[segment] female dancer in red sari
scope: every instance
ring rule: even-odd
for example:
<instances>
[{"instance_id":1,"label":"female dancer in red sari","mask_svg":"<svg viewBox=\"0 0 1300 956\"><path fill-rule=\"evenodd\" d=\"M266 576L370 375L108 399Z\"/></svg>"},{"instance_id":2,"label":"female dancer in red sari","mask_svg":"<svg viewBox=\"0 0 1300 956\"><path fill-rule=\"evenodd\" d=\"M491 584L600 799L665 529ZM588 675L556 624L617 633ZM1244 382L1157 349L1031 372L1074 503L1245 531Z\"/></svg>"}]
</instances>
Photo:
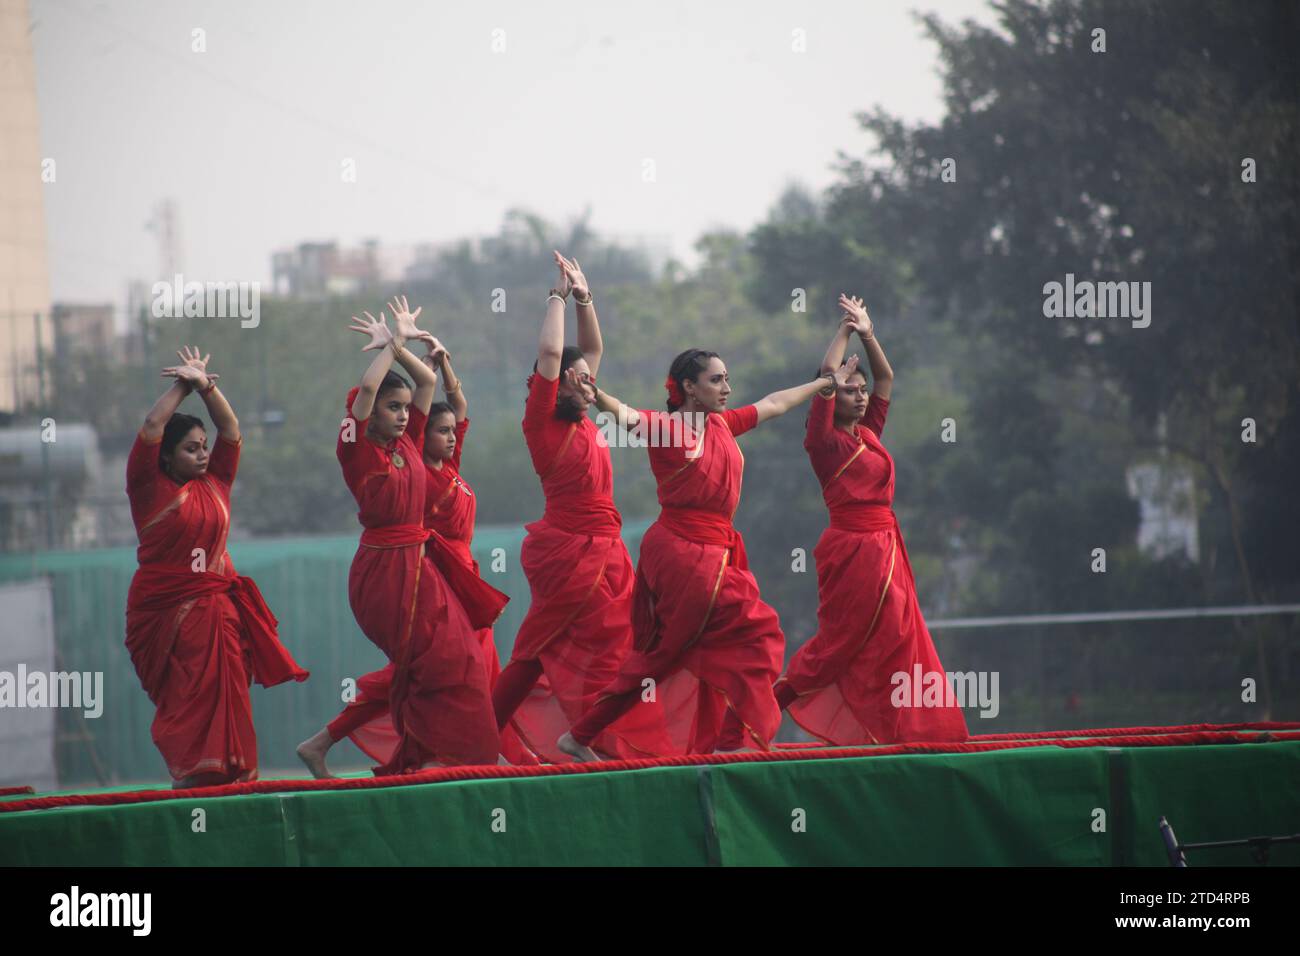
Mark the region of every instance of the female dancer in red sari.
<instances>
[{"instance_id":1,"label":"female dancer in red sari","mask_svg":"<svg viewBox=\"0 0 1300 956\"><path fill-rule=\"evenodd\" d=\"M364 695L372 682L379 711L386 705L397 738L376 775L411 772L430 766L496 763L499 744L477 629L493 622L505 600L457 560L441 537L423 526L428 472L421 461L426 422L436 383L434 372L404 347L404 341L421 337L405 299L393 301L395 330L368 314L351 327L372 337L363 350L381 350L350 397L336 450L348 485L358 503L363 535L349 575L349 600L362 632L388 656L393 669L366 676L359 685ZM390 370L394 357L415 381L415 390Z\"/></svg>"},{"instance_id":2,"label":"female dancer in red sari","mask_svg":"<svg viewBox=\"0 0 1300 956\"><path fill-rule=\"evenodd\" d=\"M252 679L266 687L308 677L277 639L277 622L251 578L237 575L226 549L230 520L230 492L239 460L241 438L237 418L216 385L217 375L206 373L207 356L186 347L181 365L162 370L176 381L149 412L127 459L127 492L139 541L137 570L129 588L126 615L126 646L143 687L158 710L150 730L178 789L257 779L258 757L249 694ZM200 419L175 411L192 389L202 397L219 435L210 454L205 429Z\"/></svg>"},{"instance_id":3,"label":"female dancer in red sari","mask_svg":"<svg viewBox=\"0 0 1300 956\"><path fill-rule=\"evenodd\" d=\"M743 541L731 522L739 501L744 460L735 437L809 399L827 381L823 379L768 395L751 406L727 409L730 386L726 368L716 353L691 348L674 359L666 383L670 413L631 410L602 390L595 390L595 404L647 438L662 511L642 540L634 593L634 650L596 704L556 745L579 760L598 759L589 745L602 728L653 688L676 753L707 753L750 747L768 749L781 717L771 688L783 661L784 637L775 611L761 600L755 578L748 569ZM855 365L826 376L842 384Z\"/></svg>"},{"instance_id":4,"label":"female dancer in red sari","mask_svg":"<svg viewBox=\"0 0 1300 956\"><path fill-rule=\"evenodd\" d=\"M819 586L818 631L795 654L776 688L777 700L799 725L821 740L834 745L967 740L967 728L961 709L942 700L931 706L912 706L912 694L905 695L906 707L892 703L900 674L911 684L918 669L946 693L948 683L919 608L912 571L892 504L895 474L893 460L880 441L894 378L861 299L840 296L845 317L823 360L823 372L840 366L850 336L857 331L866 351L875 383L868 402L866 374L856 370L834 393L814 397L804 444L822 488L831 521L814 550Z\"/></svg>"},{"instance_id":5,"label":"female dancer in red sari","mask_svg":"<svg viewBox=\"0 0 1300 956\"><path fill-rule=\"evenodd\" d=\"M419 336L429 349L422 361L436 374L441 370L447 401L431 404L424 433L423 460L426 470L426 489L423 527L438 533L446 544L448 552L477 577L481 572L471 550L477 503L470 485L459 475L465 437L469 427L468 405L460 380L454 373L447 350L427 331ZM333 744L347 736L365 753L382 765L390 760L399 740L392 721L389 703L394 666L390 664L358 680L357 696L327 727L299 746L298 753L316 777L330 777L324 758ZM501 671L491 626L476 631L490 690ZM533 762L510 730L502 732L502 752L512 764Z\"/></svg>"},{"instance_id":6,"label":"female dancer in red sari","mask_svg":"<svg viewBox=\"0 0 1300 956\"><path fill-rule=\"evenodd\" d=\"M620 534L622 521L612 499L612 469L608 447L587 414L591 397L581 384L594 382L603 350L598 320L587 281L579 265L555 252L561 283L549 296L522 426L529 451L547 501L542 519L527 526L520 559L531 590L531 605L518 633L511 658L493 692L498 727L512 725L531 752L552 763L570 760L554 743L591 704L632 648L630 617L633 570ZM667 749L657 707L639 708L611 726L594 744L603 752L620 757L659 755ZM578 348L564 346L564 309L570 290L577 300Z\"/></svg>"}]
</instances>

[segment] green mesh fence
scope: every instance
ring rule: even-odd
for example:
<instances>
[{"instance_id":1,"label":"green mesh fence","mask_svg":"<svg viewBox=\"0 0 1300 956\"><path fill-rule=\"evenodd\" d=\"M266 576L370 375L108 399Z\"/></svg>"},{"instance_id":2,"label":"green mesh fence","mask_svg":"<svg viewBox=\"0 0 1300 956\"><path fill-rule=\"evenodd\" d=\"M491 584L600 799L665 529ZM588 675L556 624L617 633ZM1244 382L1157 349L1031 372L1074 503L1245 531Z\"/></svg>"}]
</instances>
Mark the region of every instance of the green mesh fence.
<instances>
[{"instance_id":1,"label":"green mesh fence","mask_svg":"<svg viewBox=\"0 0 1300 956\"><path fill-rule=\"evenodd\" d=\"M103 715L90 720L70 708L57 711L56 764L61 785L166 780L168 775L149 733L154 710L136 677L124 645L126 594L137 563L134 547L75 552L43 552L0 556L0 583L47 577L52 581L57 669L104 673ZM238 572L254 578L279 622L282 642L312 675L307 682L266 689L254 684L252 695L262 774L299 767L293 747L336 715L341 706L342 681L381 667L386 658L357 628L347 599L347 578L359 535L350 535L237 541L229 548ZM473 550L487 580L513 598L493 631L500 658L507 660L529 603L529 591L518 560L523 526L477 528ZM369 766L370 760L345 741L331 755L331 764L342 768ZM634 558L648 521L624 525L623 538ZM493 572L494 555L504 554L504 571Z\"/></svg>"}]
</instances>

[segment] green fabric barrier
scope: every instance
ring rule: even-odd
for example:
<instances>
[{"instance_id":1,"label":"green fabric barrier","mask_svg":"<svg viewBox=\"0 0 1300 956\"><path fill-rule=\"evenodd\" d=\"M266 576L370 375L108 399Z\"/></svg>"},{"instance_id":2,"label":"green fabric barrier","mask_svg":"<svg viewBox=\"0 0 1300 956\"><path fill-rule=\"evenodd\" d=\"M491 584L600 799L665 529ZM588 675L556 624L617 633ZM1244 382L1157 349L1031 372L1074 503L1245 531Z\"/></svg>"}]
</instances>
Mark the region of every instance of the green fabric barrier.
<instances>
[{"instance_id":1,"label":"green fabric barrier","mask_svg":"<svg viewBox=\"0 0 1300 956\"><path fill-rule=\"evenodd\" d=\"M0 555L0 583L48 576L52 581L58 670L98 671L104 674L104 707L101 717L86 720L80 710L58 710L56 764L61 786L165 779L167 770L149 735L154 711L135 674L124 646L126 595L137 565L134 547L86 551ZM253 687L252 698L262 776L283 775L301 767L293 748L339 713L342 681L382 667L386 657L357 629L347 596L348 573L360 533L336 536L232 541L230 551L238 572L254 578L280 623L281 641L312 675L308 682L271 688ZM523 526L483 527L476 531L473 550L486 580L513 598L493 631L499 656L506 662L529 603L529 590L519 562ZM331 753L332 767L368 768L373 762L346 740ZM648 520L624 525L623 538L634 558ZM505 571L492 572L493 551L499 548L505 553Z\"/></svg>"},{"instance_id":2,"label":"green fabric barrier","mask_svg":"<svg viewBox=\"0 0 1300 956\"><path fill-rule=\"evenodd\" d=\"M0 865L782 865L1167 865L1156 819L1165 814L1184 843L1300 832L1300 741L1255 744L1122 748L1035 748L960 755L917 755L658 768L639 771L471 781L365 790L282 794L0 814ZM1193 865L1250 864L1248 853L1202 851L1189 857ZM1272 865L1300 865L1300 853L1290 846L1273 849ZM207 811L207 833L192 832L192 809ZM1106 830L1093 832L1093 810L1107 810ZM795 807L806 811L806 832L791 827ZM492 830L497 809L505 811L505 833Z\"/></svg>"},{"instance_id":3,"label":"green fabric barrier","mask_svg":"<svg viewBox=\"0 0 1300 956\"><path fill-rule=\"evenodd\" d=\"M1111 840L1090 830L1092 808L1107 806L1107 760L1102 749L1045 747L975 754L907 756L769 764L739 764L714 769L714 787L722 865L822 864L903 866L912 865L1109 865ZM795 832L795 810L804 810L804 832Z\"/></svg>"}]
</instances>

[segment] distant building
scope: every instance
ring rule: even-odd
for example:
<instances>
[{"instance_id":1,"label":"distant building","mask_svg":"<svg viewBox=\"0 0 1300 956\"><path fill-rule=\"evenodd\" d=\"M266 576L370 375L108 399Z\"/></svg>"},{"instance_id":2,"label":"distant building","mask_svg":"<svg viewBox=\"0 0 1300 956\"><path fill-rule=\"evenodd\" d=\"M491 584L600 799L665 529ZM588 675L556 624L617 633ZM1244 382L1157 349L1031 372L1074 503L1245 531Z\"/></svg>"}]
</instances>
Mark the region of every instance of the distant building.
<instances>
[{"instance_id":1,"label":"distant building","mask_svg":"<svg viewBox=\"0 0 1300 956\"><path fill-rule=\"evenodd\" d=\"M273 286L277 294L299 298L324 298L329 296L353 294L378 286L384 278L381 266L378 240L369 240L357 249L341 249L337 242L303 242L293 249L276 252L272 257Z\"/></svg>"},{"instance_id":2,"label":"distant building","mask_svg":"<svg viewBox=\"0 0 1300 956\"><path fill-rule=\"evenodd\" d=\"M53 342L54 354L58 356L74 355L80 353L93 353L115 360L120 358L121 341L116 332L114 308L111 304L85 304L55 303L51 310L53 322Z\"/></svg>"},{"instance_id":3,"label":"distant building","mask_svg":"<svg viewBox=\"0 0 1300 956\"><path fill-rule=\"evenodd\" d=\"M46 237L42 192L47 182L57 181L57 165L42 155L27 0L0 0L0 121L0 237L0 413L13 412L38 402L37 358L38 342L45 350L51 347L49 276L45 257Z\"/></svg>"}]
</instances>

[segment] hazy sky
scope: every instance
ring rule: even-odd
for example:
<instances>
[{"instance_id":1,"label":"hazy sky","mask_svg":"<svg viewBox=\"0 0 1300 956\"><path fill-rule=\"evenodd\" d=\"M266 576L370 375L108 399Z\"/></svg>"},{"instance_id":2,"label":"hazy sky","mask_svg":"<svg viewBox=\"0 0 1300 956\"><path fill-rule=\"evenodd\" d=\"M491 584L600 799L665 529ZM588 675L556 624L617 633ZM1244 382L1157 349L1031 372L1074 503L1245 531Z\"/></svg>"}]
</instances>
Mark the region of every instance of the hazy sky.
<instances>
[{"instance_id":1,"label":"hazy sky","mask_svg":"<svg viewBox=\"0 0 1300 956\"><path fill-rule=\"evenodd\" d=\"M145 225L157 200L170 196L180 204L181 266L189 280L270 280L270 252L306 239L406 243L494 233L509 207L523 206L562 222L592 206L594 229L623 238L643 237L690 261L691 244L709 226L747 228L763 217L786 183L827 186L838 150L862 154L869 144L852 115L877 103L904 117L934 119L942 113L936 56L910 11L938 11L947 22L994 19L984 0L670 2L309 2L305 0L31 0L43 153L57 162L57 182L45 187L48 258L55 301L123 301L127 279L158 279L159 249ZM342 182L342 163L355 160L356 183ZM194 29L205 30L206 53L192 51ZM796 29L806 31L806 53L792 51ZM645 160L653 160L656 182L643 182Z\"/></svg>"}]
</instances>

